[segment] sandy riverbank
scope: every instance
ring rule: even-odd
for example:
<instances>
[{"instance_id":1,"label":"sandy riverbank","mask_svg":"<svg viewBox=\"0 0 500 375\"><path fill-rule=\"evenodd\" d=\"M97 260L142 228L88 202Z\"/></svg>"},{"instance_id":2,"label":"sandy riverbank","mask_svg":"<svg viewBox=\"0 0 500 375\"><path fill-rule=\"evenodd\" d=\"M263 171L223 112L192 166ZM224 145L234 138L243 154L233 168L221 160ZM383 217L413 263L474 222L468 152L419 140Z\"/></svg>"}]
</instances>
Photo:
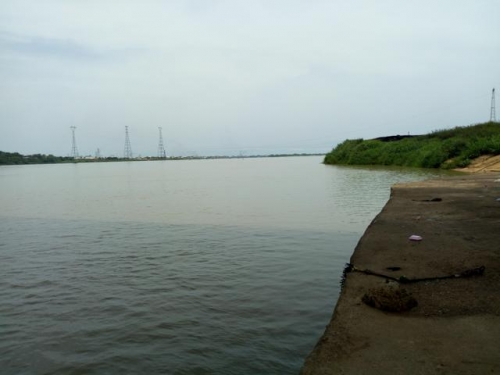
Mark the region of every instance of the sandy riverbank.
<instances>
[{"instance_id":1,"label":"sandy riverbank","mask_svg":"<svg viewBox=\"0 0 500 375\"><path fill-rule=\"evenodd\" d=\"M345 285L331 320L319 342L307 359L301 373L305 375L318 374L500 374L499 341L500 337L500 205L500 173L466 175L417 183L396 185L392 190L391 199L370 225L356 247L350 262L358 269L367 269L396 278L431 278L455 274L484 266L484 274L468 277L426 281L404 284L396 282L387 283L384 278L357 272L347 273ZM363 295L378 287L394 291L403 288L419 303L408 312L385 312L362 303ZM422 236L422 241L414 242L407 239L413 234ZM401 267L393 272L387 267Z\"/></svg>"},{"instance_id":2,"label":"sandy riverbank","mask_svg":"<svg viewBox=\"0 0 500 375\"><path fill-rule=\"evenodd\" d=\"M457 171L469 173L489 173L500 172L500 155L484 155L479 157L472 161L470 165L464 168L456 169Z\"/></svg>"}]
</instances>

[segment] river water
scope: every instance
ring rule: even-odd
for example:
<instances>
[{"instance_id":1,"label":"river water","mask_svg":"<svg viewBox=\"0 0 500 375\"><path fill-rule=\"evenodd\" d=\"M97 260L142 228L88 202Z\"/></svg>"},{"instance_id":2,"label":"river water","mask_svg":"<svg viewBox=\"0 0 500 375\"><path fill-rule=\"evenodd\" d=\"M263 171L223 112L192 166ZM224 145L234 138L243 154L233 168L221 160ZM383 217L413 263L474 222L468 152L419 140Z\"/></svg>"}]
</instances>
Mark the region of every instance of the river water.
<instances>
[{"instance_id":1,"label":"river water","mask_svg":"<svg viewBox=\"0 0 500 375\"><path fill-rule=\"evenodd\" d=\"M437 172L417 170L349 168L322 165L320 156L278 158L69 164L0 167L0 373L5 374L296 374L330 319L338 295L341 272L365 228L387 201L392 183L435 177Z\"/></svg>"}]
</instances>

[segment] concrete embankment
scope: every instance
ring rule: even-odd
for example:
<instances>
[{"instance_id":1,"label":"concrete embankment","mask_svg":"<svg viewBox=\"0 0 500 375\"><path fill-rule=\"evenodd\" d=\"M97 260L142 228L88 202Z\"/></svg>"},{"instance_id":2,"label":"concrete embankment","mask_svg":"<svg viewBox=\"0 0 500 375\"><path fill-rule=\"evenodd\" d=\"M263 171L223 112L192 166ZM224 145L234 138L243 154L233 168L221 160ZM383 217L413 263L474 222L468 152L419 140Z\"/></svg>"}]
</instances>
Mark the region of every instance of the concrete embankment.
<instances>
[{"instance_id":1,"label":"concrete embankment","mask_svg":"<svg viewBox=\"0 0 500 375\"><path fill-rule=\"evenodd\" d=\"M370 225L358 244L351 259L352 270L346 274L345 284L331 320L315 348L306 360L300 374L500 374L500 174L475 174L394 186L388 203ZM421 241L409 241L411 235L421 236Z\"/></svg>"}]
</instances>

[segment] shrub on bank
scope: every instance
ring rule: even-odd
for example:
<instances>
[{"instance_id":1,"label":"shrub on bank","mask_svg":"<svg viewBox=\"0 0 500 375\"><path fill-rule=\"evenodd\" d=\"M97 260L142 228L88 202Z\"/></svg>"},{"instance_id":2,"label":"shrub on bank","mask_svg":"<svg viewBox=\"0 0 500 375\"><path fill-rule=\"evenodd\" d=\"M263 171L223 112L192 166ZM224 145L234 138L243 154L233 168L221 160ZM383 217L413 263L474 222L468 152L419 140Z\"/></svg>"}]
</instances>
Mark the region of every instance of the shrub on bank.
<instances>
[{"instance_id":1,"label":"shrub on bank","mask_svg":"<svg viewBox=\"0 0 500 375\"><path fill-rule=\"evenodd\" d=\"M326 155L324 160L325 164L364 165L391 165L430 168L453 168L467 166L471 160L482 155L500 155L500 123L489 122L487 123L437 131L425 135L409 137L387 137L369 140L358 139L345 141L336 146L331 152Z\"/></svg>"}]
</instances>

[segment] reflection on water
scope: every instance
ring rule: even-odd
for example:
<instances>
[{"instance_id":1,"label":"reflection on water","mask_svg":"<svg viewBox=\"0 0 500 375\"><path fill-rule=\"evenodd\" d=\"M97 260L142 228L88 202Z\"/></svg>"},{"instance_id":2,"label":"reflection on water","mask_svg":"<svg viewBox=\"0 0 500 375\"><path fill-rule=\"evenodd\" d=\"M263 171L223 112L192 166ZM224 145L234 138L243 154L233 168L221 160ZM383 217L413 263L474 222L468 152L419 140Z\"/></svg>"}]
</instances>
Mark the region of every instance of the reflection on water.
<instances>
[{"instance_id":1,"label":"reflection on water","mask_svg":"<svg viewBox=\"0 0 500 375\"><path fill-rule=\"evenodd\" d=\"M415 170L372 170L324 166L317 157L263 159L147 162L0 167L0 336L0 367L5 374L58 373L63 374L80 373L253 374L257 373L276 374L296 373L328 322L336 299L340 274L363 230L387 200L391 183L425 178L432 173Z\"/></svg>"}]
</instances>

